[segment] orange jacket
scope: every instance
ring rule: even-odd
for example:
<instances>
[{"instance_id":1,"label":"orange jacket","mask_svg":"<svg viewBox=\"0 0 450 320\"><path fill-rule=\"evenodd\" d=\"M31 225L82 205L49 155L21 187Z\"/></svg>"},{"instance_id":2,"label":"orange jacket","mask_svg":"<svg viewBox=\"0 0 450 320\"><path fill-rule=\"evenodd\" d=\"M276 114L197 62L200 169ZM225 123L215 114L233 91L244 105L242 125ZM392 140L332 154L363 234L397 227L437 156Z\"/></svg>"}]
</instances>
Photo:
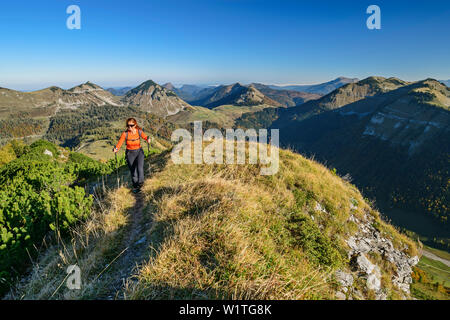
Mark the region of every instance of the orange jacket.
<instances>
[{"instance_id":1,"label":"orange jacket","mask_svg":"<svg viewBox=\"0 0 450 320\"><path fill-rule=\"evenodd\" d=\"M140 130L136 129L136 133L134 134L130 131L128 131L123 132L118 143L116 147L119 151L125 139L126 141L126 149L129 150L136 150L141 148L139 132ZM141 137L148 142L149 140L147 135L141 130ZM126 136L127 132L128 132L128 139Z\"/></svg>"}]
</instances>

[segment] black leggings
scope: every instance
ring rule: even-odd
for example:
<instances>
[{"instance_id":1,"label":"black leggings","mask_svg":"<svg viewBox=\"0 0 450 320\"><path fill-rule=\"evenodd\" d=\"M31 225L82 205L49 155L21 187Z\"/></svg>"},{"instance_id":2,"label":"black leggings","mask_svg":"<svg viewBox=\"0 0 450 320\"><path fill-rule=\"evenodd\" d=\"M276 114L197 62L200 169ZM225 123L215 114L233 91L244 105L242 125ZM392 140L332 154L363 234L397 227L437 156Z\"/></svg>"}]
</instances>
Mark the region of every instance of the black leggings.
<instances>
[{"instance_id":1,"label":"black leggings","mask_svg":"<svg viewBox=\"0 0 450 320\"><path fill-rule=\"evenodd\" d=\"M144 183L144 159L145 157L144 152L142 148L135 150L126 150L126 158L128 166L130 170L132 181L134 187L141 185Z\"/></svg>"}]
</instances>

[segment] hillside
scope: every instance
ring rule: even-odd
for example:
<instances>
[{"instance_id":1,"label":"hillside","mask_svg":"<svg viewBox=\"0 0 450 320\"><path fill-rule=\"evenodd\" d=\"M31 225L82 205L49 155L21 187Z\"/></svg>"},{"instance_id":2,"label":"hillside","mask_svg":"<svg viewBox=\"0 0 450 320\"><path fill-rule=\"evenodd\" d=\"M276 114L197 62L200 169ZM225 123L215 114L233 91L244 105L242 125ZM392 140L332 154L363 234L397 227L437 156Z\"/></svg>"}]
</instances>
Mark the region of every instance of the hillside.
<instances>
[{"instance_id":1,"label":"hillside","mask_svg":"<svg viewBox=\"0 0 450 320\"><path fill-rule=\"evenodd\" d=\"M52 118L66 113L77 112L84 108L103 108L108 106L112 107L112 113L114 113L122 107L119 99L107 91L92 83L88 82L67 90L56 87L52 87L41 90L30 92L21 92L8 89L0 88L0 146L14 138L23 138L36 139L45 135L51 125Z\"/></svg>"},{"instance_id":2,"label":"hillside","mask_svg":"<svg viewBox=\"0 0 450 320\"><path fill-rule=\"evenodd\" d=\"M77 228L67 240L62 252L57 244L48 247L36 262L36 266L6 298L21 297L27 299L174 299L234 298L233 299L399 299L408 298L411 267L417 263L417 249L414 243L381 220L378 213L367 204L357 189L322 166L289 151L280 150L280 171L274 176L259 176L260 165L174 165L168 152L152 157L150 169L154 175L145 182L143 194L135 197L124 187L110 191L88 220ZM66 267L74 262L82 269L82 290L68 290L65 286L57 287L66 276Z\"/></svg>"},{"instance_id":3,"label":"hillside","mask_svg":"<svg viewBox=\"0 0 450 320\"><path fill-rule=\"evenodd\" d=\"M308 118L326 111L336 109L348 104L404 86L409 83L395 78L370 77L354 83L349 83L318 99L309 101L300 105L286 109L282 108L276 109L267 109L251 114L244 114L241 118L236 121L238 125L244 126L249 125L253 127L261 127L263 122L266 127L281 128L294 122L299 122Z\"/></svg>"},{"instance_id":4,"label":"hillside","mask_svg":"<svg viewBox=\"0 0 450 320\"><path fill-rule=\"evenodd\" d=\"M35 116L47 116L55 112L61 108L76 108L82 105L120 105L119 100L115 96L98 86L90 82L87 82L73 88L66 90L57 87L53 87L31 92L23 92L2 88L0 88L0 118L6 118L10 116L16 116L21 112L25 112Z\"/></svg>"},{"instance_id":5,"label":"hillside","mask_svg":"<svg viewBox=\"0 0 450 320\"><path fill-rule=\"evenodd\" d=\"M123 102L128 105L134 105L147 112L163 117L175 114L187 107L189 104L182 100L173 92L150 80L145 82L127 92L122 99Z\"/></svg>"},{"instance_id":6,"label":"hillside","mask_svg":"<svg viewBox=\"0 0 450 320\"><path fill-rule=\"evenodd\" d=\"M446 247L450 244L450 231L448 211L450 204L448 184L450 177L450 168L448 160L450 142L449 138L450 128L450 90L435 80L428 79L415 83L406 85L394 90L348 104L338 109L329 111L299 122L294 120L284 123L280 135L281 143L306 154L314 154L317 159L337 168L338 172L344 174L349 173L359 187L363 189L365 194L375 197L379 206L386 210L386 214L396 224L418 233L431 244ZM271 125L276 126L278 120Z\"/></svg>"},{"instance_id":7,"label":"hillside","mask_svg":"<svg viewBox=\"0 0 450 320\"><path fill-rule=\"evenodd\" d=\"M259 90L252 86L247 87L237 83L236 84L205 89L200 94L205 96L199 99L191 102L191 104L201 106L212 109L222 105L252 106L267 104L266 105L278 106L281 104L264 95Z\"/></svg>"},{"instance_id":8,"label":"hillside","mask_svg":"<svg viewBox=\"0 0 450 320\"><path fill-rule=\"evenodd\" d=\"M92 106L81 106L74 109L61 109L53 115L36 119L23 115L21 117L4 120L0 120L0 141L3 145L16 138L21 138L29 143L42 138L62 146L74 149L98 160L107 160L114 156L112 152L112 146L116 144L121 134L125 129L125 120L131 116L136 118L145 132L153 137L155 143L167 145L172 131L177 126L167 122L162 118L144 111L136 107L126 106L119 107L108 105Z\"/></svg>"},{"instance_id":9,"label":"hillside","mask_svg":"<svg viewBox=\"0 0 450 320\"><path fill-rule=\"evenodd\" d=\"M5 293L13 280L27 270L31 260L38 256L38 248L45 238L49 239L54 235L62 236L67 235L68 229L89 215L92 203L92 198L85 195L85 190L79 185L88 180L100 174L110 173L115 166L94 161L82 155L58 147L46 141L40 140L30 145L26 145L17 141L2 149L3 162L0 167L0 196L2 200L0 206L0 295Z\"/></svg>"},{"instance_id":10,"label":"hillside","mask_svg":"<svg viewBox=\"0 0 450 320\"><path fill-rule=\"evenodd\" d=\"M131 116L136 118L141 127L145 132L153 137L155 143L161 143L166 144L170 139L171 132L176 126L167 122L162 118L144 111L137 107L130 107L132 106L118 108L111 106L95 106L91 107L81 107L76 110L68 110L65 112L60 112L50 118L50 123L44 137L52 142L56 143L65 147L69 147L74 149L98 160L107 160L114 156L111 150L113 145L117 143L121 134L125 129L125 120Z\"/></svg>"}]
</instances>

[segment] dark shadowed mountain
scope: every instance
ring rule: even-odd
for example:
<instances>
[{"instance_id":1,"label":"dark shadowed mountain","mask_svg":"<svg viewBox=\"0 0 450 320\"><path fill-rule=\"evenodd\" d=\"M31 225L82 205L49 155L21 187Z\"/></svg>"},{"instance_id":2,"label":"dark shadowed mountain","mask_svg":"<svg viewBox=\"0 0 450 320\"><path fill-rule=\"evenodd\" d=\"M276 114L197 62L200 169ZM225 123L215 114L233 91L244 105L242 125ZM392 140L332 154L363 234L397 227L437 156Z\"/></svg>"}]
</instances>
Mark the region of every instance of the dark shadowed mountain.
<instances>
[{"instance_id":1,"label":"dark shadowed mountain","mask_svg":"<svg viewBox=\"0 0 450 320\"><path fill-rule=\"evenodd\" d=\"M166 84L162 86L172 91L177 94L180 98L187 102L189 102L197 100L204 96L206 94L198 94L202 91L209 88L213 89L217 87L211 86L193 85L185 84L178 88L176 87L171 83L166 83Z\"/></svg>"},{"instance_id":2,"label":"dark shadowed mountain","mask_svg":"<svg viewBox=\"0 0 450 320\"><path fill-rule=\"evenodd\" d=\"M278 102L282 105L286 107L290 107L300 105L310 100L314 100L319 99L322 95L312 93L302 92L290 90L285 90L273 89L269 86L263 84L255 83L250 84L257 89L262 93L273 100Z\"/></svg>"},{"instance_id":3,"label":"dark shadowed mountain","mask_svg":"<svg viewBox=\"0 0 450 320\"><path fill-rule=\"evenodd\" d=\"M191 102L192 105L204 106L211 109L223 105L252 106L261 105L265 104L274 106L278 106L282 105L266 96L253 86L247 87L237 83L230 85L224 85L214 88L206 88L199 92L200 99Z\"/></svg>"},{"instance_id":4,"label":"dark shadowed mountain","mask_svg":"<svg viewBox=\"0 0 450 320\"><path fill-rule=\"evenodd\" d=\"M121 96L125 95L128 91L132 89L134 87L117 87L113 88L109 88L105 90L111 93L116 96Z\"/></svg>"},{"instance_id":5,"label":"dark shadowed mountain","mask_svg":"<svg viewBox=\"0 0 450 320\"><path fill-rule=\"evenodd\" d=\"M284 126L281 133L281 143L301 152L311 155L335 168L343 175L349 173L357 185L364 190L367 195L375 197L378 203L396 224L417 232L429 238L443 238L447 243L450 239L450 226L447 222L449 218L450 194L449 190L450 172L450 90L435 80L430 79L411 84L348 104L340 108L319 114L300 122L292 121ZM435 221L441 222L442 226L437 226ZM433 222L431 217L437 218Z\"/></svg>"}]
</instances>

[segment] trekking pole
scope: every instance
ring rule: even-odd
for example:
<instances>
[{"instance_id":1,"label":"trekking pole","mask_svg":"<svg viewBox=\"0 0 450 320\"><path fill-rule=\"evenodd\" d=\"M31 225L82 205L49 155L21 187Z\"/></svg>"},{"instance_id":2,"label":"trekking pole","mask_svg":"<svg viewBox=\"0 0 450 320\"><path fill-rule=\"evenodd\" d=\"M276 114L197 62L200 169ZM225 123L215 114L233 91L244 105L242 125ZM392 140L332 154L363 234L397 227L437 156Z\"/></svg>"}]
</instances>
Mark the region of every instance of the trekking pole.
<instances>
[{"instance_id":1,"label":"trekking pole","mask_svg":"<svg viewBox=\"0 0 450 320\"><path fill-rule=\"evenodd\" d=\"M148 152L147 159L147 174L150 175L150 160L149 162L150 154L150 137L148 137L147 142L147 148Z\"/></svg>"},{"instance_id":2,"label":"trekking pole","mask_svg":"<svg viewBox=\"0 0 450 320\"><path fill-rule=\"evenodd\" d=\"M117 184L119 190L119 180L118 169L118 165L117 154L115 151L115 164L116 170Z\"/></svg>"}]
</instances>

